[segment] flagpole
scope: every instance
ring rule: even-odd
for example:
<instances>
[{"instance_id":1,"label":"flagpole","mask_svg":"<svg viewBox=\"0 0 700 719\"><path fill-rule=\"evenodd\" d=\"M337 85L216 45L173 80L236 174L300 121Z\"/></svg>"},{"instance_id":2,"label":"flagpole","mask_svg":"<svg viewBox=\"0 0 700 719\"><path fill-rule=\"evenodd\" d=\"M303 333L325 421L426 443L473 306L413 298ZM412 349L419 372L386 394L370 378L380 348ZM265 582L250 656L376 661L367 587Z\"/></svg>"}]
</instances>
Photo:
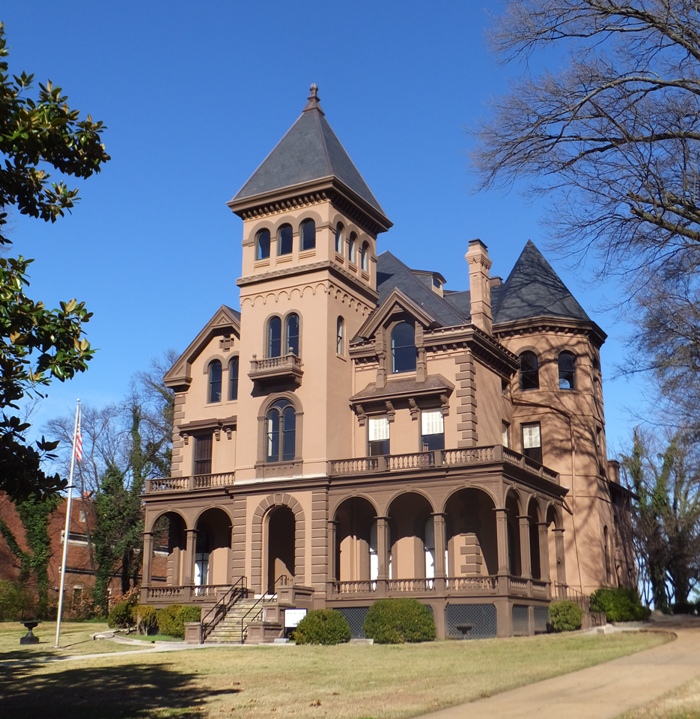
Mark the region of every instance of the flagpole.
<instances>
[{"instance_id":1,"label":"flagpole","mask_svg":"<svg viewBox=\"0 0 700 719\"><path fill-rule=\"evenodd\" d=\"M80 417L80 401L78 398L77 403L73 436L69 478L67 500L65 526L63 540L63 547L60 580L59 600L57 612L57 622L55 644L55 648L59 648L62 613L65 584L65 578L67 559L67 553L70 525L73 479L76 455L76 446Z\"/></svg>"}]
</instances>

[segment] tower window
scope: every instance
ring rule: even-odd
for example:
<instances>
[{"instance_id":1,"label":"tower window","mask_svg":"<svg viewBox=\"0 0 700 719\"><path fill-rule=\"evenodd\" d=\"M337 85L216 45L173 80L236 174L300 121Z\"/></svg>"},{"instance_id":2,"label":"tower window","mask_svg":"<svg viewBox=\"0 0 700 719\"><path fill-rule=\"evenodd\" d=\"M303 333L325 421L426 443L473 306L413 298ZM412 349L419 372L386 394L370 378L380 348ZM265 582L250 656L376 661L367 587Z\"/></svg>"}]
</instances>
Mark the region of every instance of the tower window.
<instances>
[{"instance_id":1,"label":"tower window","mask_svg":"<svg viewBox=\"0 0 700 719\"><path fill-rule=\"evenodd\" d=\"M209 380L208 403L215 403L221 401L222 381L222 363L218 360L213 360L209 366Z\"/></svg>"},{"instance_id":2,"label":"tower window","mask_svg":"<svg viewBox=\"0 0 700 719\"><path fill-rule=\"evenodd\" d=\"M522 424L522 438L523 454L527 457L542 465L542 448L540 423Z\"/></svg>"},{"instance_id":3,"label":"tower window","mask_svg":"<svg viewBox=\"0 0 700 719\"><path fill-rule=\"evenodd\" d=\"M285 224L279 228L278 235L278 255L286 255L292 253L293 234L291 225Z\"/></svg>"},{"instance_id":4,"label":"tower window","mask_svg":"<svg viewBox=\"0 0 700 719\"><path fill-rule=\"evenodd\" d=\"M266 259L270 257L270 245L271 239L269 230L264 229L257 232L256 243L256 260Z\"/></svg>"},{"instance_id":5,"label":"tower window","mask_svg":"<svg viewBox=\"0 0 700 719\"><path fill-rule=\"evenodd\" d=\"M538 359L534 352L526 351L519 355L520 369L520 386L522 390L526 390L539 389L539 382Z\"/></svg>"},{"instance_id":6,"label":"tower window","mask_svg":"<svg viewBox=\"0 0 700 719\"><path fill-rule=\"evenodd\" d=\"M575 377L575 368L576 358L574 354L568 351L564 351L560 353L558 360L559 378L559 388L566 390L573 390L576 388Z\"/></svg>"},{"instance_id":7,"label":"tower window","mask_svg":"<svg viewBox=\"0 0 700 719\"><path fill-rule=\"evenodd\" d=\"M388 455L390 446L389 439L389 421L387 417L370 418L368 424L368 452L369 456L373 456Z\"/></svg>"},{"instance_id":8,"label":"tower window","mask_svg":"<svg viewBox=\"0 0 700 719\"><path fill-rule=\"evenodd\" d=\"M340 356L344 356L345 352L345 341L344 337L345 333L344 325L344 321L343 317L338 317L337 321L336 342L337 354Z\"/></svg>"},{"instance_id":9,"label":"tower window","mask_svg":"<svg viewBox=\"0 0 700 719\"><path fill-rule=\"evenodd\" d=\"M392 329L391 336L392 368L392 373L398 373L415 371L416 367L416 358L415 331L414 326L406 322L401 322Z\"/></svg>"},{"instance_id":10,"label":"tower window","mask_svg":"<svg viewBox=\"0 0 700 719\"><path fill-rule=\"evenodd\" d=\"M267 343L268 350L267 357L278 357L281 355L282 339L282 325L280 317L276 316L272 316L268 322Z\"/></svg>"},{"instance_id":11,"label":"tower window","mask_svg":"<svg viewBox=\"0 0 700 719\"><path fill-rule=\"evenodd\" d=\"M338 223L336 227L334 240L335 242L335 251L339 254L343 255L343 243L344 239L343 234L344 227L342 223Z\"/></svg>"},{"instance_id":12,"label":"tower window","mask_svg":"<svg viewBox=\"0 0 700 719\"><path fill-rule=\"evenodd\" d=\"M443 415L441 410L421 411L421 429L422 451L428 451L444 449L445 445L444 436L444 422Z\"/></svg>"},{"instance_id":13,"label":"tower window","mask_svg":"<svg viewBox=\"0 0 700 719\"><path fill-rule=\"evenodd\" d=\"M369 245L366 241L361 247L360 256L360 263L362 271L369 272Z\"/></svg>"},{"instance_id":14,"label":"tower window","mask_svg":"<svg viewBox=\"0 0 700 719\"><path fill-rule=\"evenodd\" d=\"M357 247L357 236L354 232L350 234L348 246L348 259L350 263L354 264L356 263Z\"/></svg>"},{"instance_id":15,"label":"tower window","mask_svg":"<svg viewBox=\"0 0 700 719\"><path fill-rule=\"evenodd\" d=\"M239 366L239 356L232 357L229 363L229 393L228 400L238 400Z\"/></svg>"},{"instance_id":16,"label":"tower window","mask_svg":"<svg viewBox=\"0 0 700 719\"><path fill-rule=\"evenodd\" d=\"M266 457L268 462L289 461L295 459L296 425L296 412L294 406L287 400L277 400L266 413L266 424L267 442Z\"/></svg>"},{"instance_id":17,"label":"tower window","mask_svg":"<svg viewBox=\"0 0 700 719\"><path fill-rule=\"evenodd\" d=\"M301 228L301 250L307 250L314 249L316 245L316 229L315 222L310 219L302 221Z\"/></svg>"},{"instance_id":18,"label":"tower window","mask_svg":"<svg viewBox=\"0 0 700 719\"><path fill-rule=\"evenodd\" d=\"M286 353L299 356L299 316L295 313L291 313L286 319L285 324L286 346Z\"/></svg>"}]
</instances>

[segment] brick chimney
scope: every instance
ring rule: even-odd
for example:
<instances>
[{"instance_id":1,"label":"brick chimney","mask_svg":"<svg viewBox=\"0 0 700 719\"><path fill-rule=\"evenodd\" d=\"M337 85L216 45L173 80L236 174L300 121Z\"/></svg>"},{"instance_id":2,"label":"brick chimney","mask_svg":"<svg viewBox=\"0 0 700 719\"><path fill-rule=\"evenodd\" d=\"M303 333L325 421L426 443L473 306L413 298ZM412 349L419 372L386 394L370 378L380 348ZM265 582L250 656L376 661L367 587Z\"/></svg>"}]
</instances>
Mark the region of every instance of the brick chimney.
<instances>
[{"instance_id":1,"label":"brick chimney","mask_svg":"<svg viewBox=\"0 0 700 719\"><path fill-rule=\"evenodd\" d=\"M468 251L465 256L469 269L470 306L471 320L474 325L488 334L492 334L492 315L489 271L492 263L488 256L486 245L480 239L475 239L469 242Z\"/></svg>"}]
</instances>

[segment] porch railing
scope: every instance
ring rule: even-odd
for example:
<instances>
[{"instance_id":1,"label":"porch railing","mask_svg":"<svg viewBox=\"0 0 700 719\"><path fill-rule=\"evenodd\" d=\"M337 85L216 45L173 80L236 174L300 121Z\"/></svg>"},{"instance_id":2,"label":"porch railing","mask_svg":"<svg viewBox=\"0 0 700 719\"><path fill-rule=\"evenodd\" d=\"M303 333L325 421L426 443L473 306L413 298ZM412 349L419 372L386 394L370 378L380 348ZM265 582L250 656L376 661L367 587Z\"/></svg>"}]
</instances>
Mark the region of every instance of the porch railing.
<instances>
[{"instance_id":1,"label":"porch railing","mask_svg":"<svg viewBox=\"0 0 700 719\"><path fill-rule=\"evenodd\" d=\"M235 479L235 472L227 472L223 473L195 475L182 477L174 477L155 479L150 479L146 481L146 494L170 491L188 491L230 486L234 485Z\"/></svg>"},{"instance_id":2,"label":"porch railing","mask_svg":"<svg viewBox=\"0 0 700 719\"><path fill-rule=\"evenodd\" d=\"M143 587L145 594L145 603L149 603L153 601L160 602L168 600L191 601L196 602L214 599L218 600L231 589L232 585L228 584L222 585L191 585L167 586L157 586Z\"/></svg>"}]
</instances>

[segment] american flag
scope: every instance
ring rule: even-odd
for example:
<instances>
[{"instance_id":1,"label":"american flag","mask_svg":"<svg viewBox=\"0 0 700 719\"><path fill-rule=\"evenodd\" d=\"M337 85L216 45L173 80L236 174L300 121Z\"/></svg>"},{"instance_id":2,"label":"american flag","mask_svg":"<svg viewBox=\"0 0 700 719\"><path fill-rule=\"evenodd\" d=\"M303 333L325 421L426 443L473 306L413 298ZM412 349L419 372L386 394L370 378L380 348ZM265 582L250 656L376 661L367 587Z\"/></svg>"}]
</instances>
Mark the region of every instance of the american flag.
<instances>
[{"instance_id":1,"label":"american flag","mask_svg":"<svg viewBox=\"0 0 700 719\"><path fill-rule=\"evenodd\" d=\"M80 416L79 414L74 440L74 447L75 457L78 462L82 462L82 439L80 423Z\"/></svg>"}]
</instances>

